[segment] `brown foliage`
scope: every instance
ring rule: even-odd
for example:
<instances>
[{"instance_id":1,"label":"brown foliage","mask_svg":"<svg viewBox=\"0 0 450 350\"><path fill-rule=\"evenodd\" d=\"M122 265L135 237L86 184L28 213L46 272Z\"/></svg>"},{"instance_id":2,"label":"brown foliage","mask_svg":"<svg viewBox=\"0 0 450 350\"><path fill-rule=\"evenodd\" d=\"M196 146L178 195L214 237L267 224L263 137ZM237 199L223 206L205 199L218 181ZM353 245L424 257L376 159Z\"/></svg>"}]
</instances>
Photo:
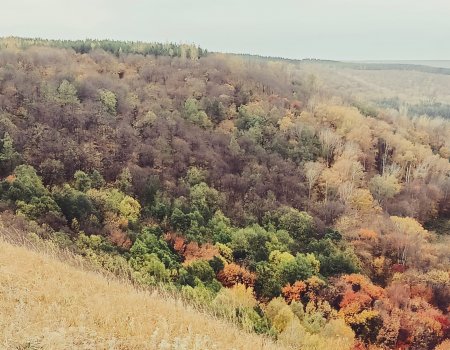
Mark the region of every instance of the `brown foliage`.
<instances>
[{"instance_id":1,"label":"brown foliage","mask_svg":"<svg viewBox=\"0 0 450 350\"><path fill-rule=\"evenodd\" d=\"M255 274L240 266L234 263L230 263L225 266L219 273L217 277L220 282L226 287L231 287L237 284L242 284L248 287L253 287L255 282L256 278Z\"/></svg>"},{"instance_id":2,"label":"brown foliage","mask_svg":"<svg viewBox=\"0 0 450 350\"><path fill-rule=\"evenodd\" d=\"M14 174L12 174L10 175L5 178L6 182L9 182L7 183L11 184L15 181L16 177Z\"/></svg>"},{"instance_id":3,"label":"brown foliage","mask_svg":"<svg viewBox=\"0 0 450 350\"><path fill-rule=\"evenodd\" d=\"M374 241L378 239L378 235L375 231L364 228L362 229L360 229L359 234L360 239Z\"/></svg>"},{"instance_id":4,"label":"brown foliage","mask_svg":"<svg viewBox=\"0 0 450 350\"><path fill-rule=\"evenodd\" d=\"M115 245L121 248L128 250L132 247L132 243L130 239L126 233L120 230L114 230L110 232L109 236L109 240Z\"/></svg>"},{"instance_id":5,"label":"brown foliage","mask_svg":"<svg viewBox=\"0 0 450 350\"><path fill-rule=\"evenodd\" d=\"M166 240L169 241L175 251L184 258L184 263L187 264L193 261L198 260L210 260L216 256L220 255L219 251L217 247L209 243L207 243L200 245L196 242L187 242L185 238L181 236L172 233L166 235Z\"/></svg>"},{"instance_id":6,"label":"brown foliage","mask_svg":"<svg viewBox=\"0 0 450 350\"><path fill-rule=\"evenodd\" d=\"M114 214L108 213L107 217L106 217L104 229L110 241L115 245L119 247L127 250L131 248L132 244L130 239L125 231L128 225L128 220L124 218Z\"/></svg>"},{"instance_id":7,"label":"brown foliage","mask_svg":"<svg viewBox=\"0 0 450 350\"><path fill-rule=\"evenodd\" d=\"M204 260L210 260L215 257L219 255L219 251L213 244L207 243L200 245L195 242L189 242L186 246L185 250L183 254L185 259L185 263L188 263L192 261L201 259Z\"/></svg>"}]
</instances>

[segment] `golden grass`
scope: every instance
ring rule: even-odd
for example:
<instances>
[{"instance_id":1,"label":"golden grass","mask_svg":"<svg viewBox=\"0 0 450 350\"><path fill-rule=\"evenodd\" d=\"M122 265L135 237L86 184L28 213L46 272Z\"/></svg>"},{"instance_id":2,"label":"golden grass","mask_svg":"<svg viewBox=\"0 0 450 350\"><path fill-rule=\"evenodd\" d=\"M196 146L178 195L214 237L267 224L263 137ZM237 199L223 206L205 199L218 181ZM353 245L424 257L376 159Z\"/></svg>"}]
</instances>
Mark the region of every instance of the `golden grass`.
<instances>
[{"instance_id":1,"label":"golden grass","mask_svg":"<svg viewBox=\"0 0 450 350\"><path fill-rule=\"evenodd\" d=\"M95 272L83 270L60 261L56 257L21 246L15 246L0 240L0 349L165 349L169 350L188 349L284 349L261 336L244 332L234 325L200 312L174 298L158 292L140 291L127 283L116 280Z\"/></svg>"}]
</instances>

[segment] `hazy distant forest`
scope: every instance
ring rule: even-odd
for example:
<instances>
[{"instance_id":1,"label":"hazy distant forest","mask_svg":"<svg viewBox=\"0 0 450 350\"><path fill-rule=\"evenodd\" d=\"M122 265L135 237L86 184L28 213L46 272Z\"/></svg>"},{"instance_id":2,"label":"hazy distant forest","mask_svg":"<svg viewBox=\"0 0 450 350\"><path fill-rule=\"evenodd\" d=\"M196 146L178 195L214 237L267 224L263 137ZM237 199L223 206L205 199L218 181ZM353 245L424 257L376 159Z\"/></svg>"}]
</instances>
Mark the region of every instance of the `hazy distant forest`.
<instances>
[{"instance_id":1,"label":"hazy distant forest","mask_svg":"<svg viewBox=\"0 0 450 350\"><path fill-rule=\"evenodd\" d=\"M134 283L174 290L195 305L241 325L245 329L265 334L294 349L450 349L450 71L417 65L352 64L327 61L297 61L212 53L192 45L131 43L108 41L54 41L6 38L0 40L0 219L10 227L76 252L92 263L114 273L125 273Z\"/></svg>"}]
</instances>

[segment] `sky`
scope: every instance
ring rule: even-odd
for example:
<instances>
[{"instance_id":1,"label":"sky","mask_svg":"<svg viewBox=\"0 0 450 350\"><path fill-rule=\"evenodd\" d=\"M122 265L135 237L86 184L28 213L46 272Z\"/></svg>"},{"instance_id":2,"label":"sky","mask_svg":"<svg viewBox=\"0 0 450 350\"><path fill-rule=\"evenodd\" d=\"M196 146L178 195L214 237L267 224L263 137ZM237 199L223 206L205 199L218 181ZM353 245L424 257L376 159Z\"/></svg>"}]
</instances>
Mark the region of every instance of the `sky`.
<instances>
[{"instance_id":1,"label":"sky","mask_svg":"<svg viewBox=\"0 0 450 350\"><path fill-rule=\"evenodd\" d=\"M58 39L81 39L88 38L151 41L185 43L194 43L211 51L255 54L291 58L313 58L343 60L450 60L450 1L446 0L237 0L32 0L1 0L0 23L0 36L19 36Z\"/></svg>"}]
</instances>

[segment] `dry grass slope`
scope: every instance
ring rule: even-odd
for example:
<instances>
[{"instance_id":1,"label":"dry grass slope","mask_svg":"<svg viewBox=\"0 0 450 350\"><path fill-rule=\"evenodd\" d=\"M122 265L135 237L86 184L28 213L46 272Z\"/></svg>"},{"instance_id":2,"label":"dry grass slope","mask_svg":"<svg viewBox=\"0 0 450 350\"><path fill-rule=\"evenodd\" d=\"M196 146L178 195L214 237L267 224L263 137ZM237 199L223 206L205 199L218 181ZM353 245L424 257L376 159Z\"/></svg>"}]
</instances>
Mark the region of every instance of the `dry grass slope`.
<instances>
[{"instance_id":1,"label":"dry grass slope","mask_svg":"<svg viewBox=\"0 0 450 350\"><path fill-rule=\"evenodd\" d=\"M265 338L252 334L248 334L228 323L213 318L160 293L136 290L131 285L107 278L99 274L83 270L62 262L47 254L32 251L24 247L15 246L0 240L0 349L9 349L178 349L283 349Z\"/></svg>"}]
</instances>

